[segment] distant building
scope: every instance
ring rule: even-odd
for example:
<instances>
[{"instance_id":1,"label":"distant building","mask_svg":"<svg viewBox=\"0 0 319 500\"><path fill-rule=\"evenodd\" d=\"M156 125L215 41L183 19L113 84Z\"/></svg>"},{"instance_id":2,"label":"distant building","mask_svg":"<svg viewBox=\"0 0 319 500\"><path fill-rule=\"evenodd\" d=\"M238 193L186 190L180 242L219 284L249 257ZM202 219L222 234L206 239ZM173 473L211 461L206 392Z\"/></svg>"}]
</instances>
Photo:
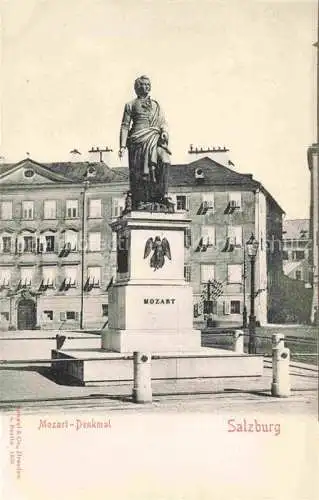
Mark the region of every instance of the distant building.
<instances>
[{"instance_id":1,"label":"distant building","mask_svg":"<svg viewBox=\"0 0 319 500\"><path fill-rule=\"evenodd\" d=\"M318 323L318 308L319 298L318 294L319 282L319 208L319 143L311 145L308 150L308 165L310 172L310 218L309 235L311 242L310 262L312 267L312 302L310 318L311 322L315 322ZM319 107L318 109L318 117L317 121L319 122ZM317 97L318 105L319 106L319 100ZM319 70L319 63L318 65L318 72ZM318 42L316 46L318 47Z\"/></svg>"},{"instance_id":2,"label":"distant building","mask_svg":"<svg viewBox=\"0 0 319 500\"><path fill-rule=\"evenodd\" d=\"M312 267L309 261L311 250L311 241L309 237L309 219L294 219L292 220L285 220L283 223L283 267L285 275L293 279L303 281L311 286L312 278Z\"/></svg>"},{"instance_id":3,"label":"distant building","mask_svg":"<svg viewBox=\"0 0 319 500\"><path fill-rule=\"evenodd\" d=\"M116 244L109 223L122 214L128 185L128 168L111 169L103 162L64 162L41 164L28 158L16 164L3 164L0 168L0 250L1 254L0 273L0 324L5 328L100 328L108 321L108 289L115 275L116 257ZM262 324L271 321L274 308L272 303L282 272L282 256L281 247L283 210L265 188L249 174L240 174L206 156L186 164L172 166L170 170L170 195L177 211L184 211L191 220L190 228L185 234L185 280L192 284L194 300L194 321L203 321L209 311L223 324L241 323L245 302L249 313L250 268L245 253L245 243L253 233L260 243L256 261L256 294L255 303L257 320ZM208 301L212 303L212 309L207 310Z\"/></svg>"}]
</instances>

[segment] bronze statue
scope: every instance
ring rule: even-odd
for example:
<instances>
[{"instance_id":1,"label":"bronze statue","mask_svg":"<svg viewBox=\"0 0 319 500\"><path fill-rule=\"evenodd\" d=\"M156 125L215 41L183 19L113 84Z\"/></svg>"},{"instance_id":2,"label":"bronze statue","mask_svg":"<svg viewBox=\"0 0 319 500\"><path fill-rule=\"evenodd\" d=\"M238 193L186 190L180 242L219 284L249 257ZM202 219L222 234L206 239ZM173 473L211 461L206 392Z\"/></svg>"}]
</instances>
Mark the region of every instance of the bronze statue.
<instances>
[{"instance_id":1,"label":"bronze statue","mask_svg":"<svg viewBox=\"0 0 319 500\"><path fill-rule=\"evenodd\" d=\"M171 211L172 205L167 198L168 180L168 169L170 164L168 144L168 134L167 125L158 102L150 98L151 82L147 76L141 76L135 80L134 87L137 97L125 105L120 132L120 146L119 155L121 159L127 146L128 150L131 204L133 210L166 210Z\"/></svg>"}]
</instances>

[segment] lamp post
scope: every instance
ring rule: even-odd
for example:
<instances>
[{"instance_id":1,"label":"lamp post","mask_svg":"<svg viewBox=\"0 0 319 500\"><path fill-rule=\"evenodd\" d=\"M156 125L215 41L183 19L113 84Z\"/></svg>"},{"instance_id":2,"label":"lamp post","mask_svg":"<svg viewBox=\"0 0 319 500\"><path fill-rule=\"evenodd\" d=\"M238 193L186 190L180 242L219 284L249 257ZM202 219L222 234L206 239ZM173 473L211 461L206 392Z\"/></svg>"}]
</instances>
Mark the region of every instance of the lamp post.
<instances>
[{"instance_id":1,"label":"lamp post","mask_svg":"<svg viewBox=\"0 0 319 500\"><path fill-rule=\"evenodd\" d=\"M256 334L255 330L256 326L255 305L255 262L259 244L255 238L253 233L250 238L246 243L247 253L250 259L251 265L250 295L250 303L249 326L248 324L249 332L249 346L248 348L249 354L256 354Z\"/></svg>"},{"instance_id":2,"label":"lamp post","mask_svg":"<svg viewBox=\"0 0 319 500\"><path fill-rule=\"evenodd\" d=\"M246 280L247 276L246 263L246 247L244 244L243 249L243 261L244 259L243 266L243 328L247 328L247 315L246 296Z\"/></svg>"}]
</instances>

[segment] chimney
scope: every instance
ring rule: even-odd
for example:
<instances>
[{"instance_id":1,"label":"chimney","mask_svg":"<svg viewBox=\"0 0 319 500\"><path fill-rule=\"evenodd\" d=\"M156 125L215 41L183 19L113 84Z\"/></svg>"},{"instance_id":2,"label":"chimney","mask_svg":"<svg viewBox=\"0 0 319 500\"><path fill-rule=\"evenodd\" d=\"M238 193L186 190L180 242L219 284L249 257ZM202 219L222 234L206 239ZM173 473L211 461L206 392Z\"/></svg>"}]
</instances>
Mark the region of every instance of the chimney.
<instances>
[{"instance_id":1,"label":"chimney","mask_svg":"<svg viewBox=\"0 0 319 500\"><path fill-rule=\"evenodd\" d=\"M188 150L189 161L192 162L197 160L201 158L207 157L220 164L229 168L233 168L234 164L230 160L228 155L229 151L225 146L209 147L202 147L196 146L195 148L193 144L190 144L189 151Z\"/></svg>"},{"instance_id":2,"label":"chimney","mask_svg":"<svg viewBox=\"0 0 319 500\"><path fill-rule=\"evenodd\" d=\"M92 146L90 150L88 151L89 155L89 162L93 163L98 162L103 162L107 164L111 163L110 162L110 154L114 151L107 146L103 147Z\"/></svg>"}]
</instances>

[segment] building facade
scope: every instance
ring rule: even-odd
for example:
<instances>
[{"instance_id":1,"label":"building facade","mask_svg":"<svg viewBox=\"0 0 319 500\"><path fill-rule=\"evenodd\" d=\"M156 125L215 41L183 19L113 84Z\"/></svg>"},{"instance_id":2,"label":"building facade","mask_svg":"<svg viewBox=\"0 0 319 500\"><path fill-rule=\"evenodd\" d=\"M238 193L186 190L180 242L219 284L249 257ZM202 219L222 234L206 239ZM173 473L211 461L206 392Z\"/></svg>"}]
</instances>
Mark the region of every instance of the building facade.
<instances>
[{"instance_id":1,"label":"building facade","mask_svg":"<svg viewBox=\"0 0 319 500\"><path fill-rule=\"evenodd\" d=\"M309 234L311 242L310 262L312 269L312 302L310 316L310 321L313 323L318 324L319 321L318 316L318 309L319 297L318 293L319 283L319 205L319 143L317 143L308 148L308 165L310 172L310 211ZM318 103L318 117L317 121L319 121L319 100L317 97ZM318 141L319 139L319 130L318 132ZM318 72L319 70L319 63L318 65ZM318 43L316 45L318 48Z\"/></svg>"},{"instance_id":2,"label":"building facade","mask_svg":"<svg viewBox=\"0 0 319 500\"><path fill-rule=\"evenodd\" d=\"M0 205L0 324L3 329L19 329L46 328L50 329L101 328L106 324L108 315L108 290L116 273L116 243L109 224L122 213L128 188L128 168L110 168L104 163L76 162L40 164L28 158L18 163L2 165L0 171L1 200ZM250 269L245 253L245 243L253 233L260 243L256 261L256 285L255 302L257 321L264 325L268 319L270 295L269 283L272 283L271 293L275 293L276 274L282 272L282 255L268 244L281 240L283 211L263 186L249 175L241 174L215 161L204 152L188 164L173 165L170 170L170 195L177 211L184 211L191 221L189 230L185 232L185 280L192 283L194 302L194 322L201 322L210 314L223 324L241 323L245 303L249 312Z\"/></svg>"}]
</instances>

